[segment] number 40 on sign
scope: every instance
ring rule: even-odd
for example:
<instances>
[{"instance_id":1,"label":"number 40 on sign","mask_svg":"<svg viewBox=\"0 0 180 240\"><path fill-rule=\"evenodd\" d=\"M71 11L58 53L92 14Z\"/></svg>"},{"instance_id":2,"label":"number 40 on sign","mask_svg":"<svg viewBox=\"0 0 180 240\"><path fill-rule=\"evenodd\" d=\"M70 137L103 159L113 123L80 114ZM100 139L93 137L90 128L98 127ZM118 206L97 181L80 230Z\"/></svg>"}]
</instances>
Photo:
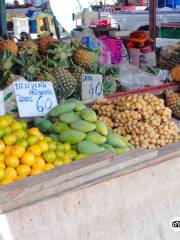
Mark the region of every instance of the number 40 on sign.
<instances>
[{"instance_id":1,"label":"number 40 on sign","mask_svg":"<svg viewBox=\"0 0 180 240\"><path fill-rule=\"evenodd\" d=\"M103 90L102 79L102 75L96 74L84 74L82 78L82 99L85 100L94 100L103 96Z\"/></svg>"}]
</instances>

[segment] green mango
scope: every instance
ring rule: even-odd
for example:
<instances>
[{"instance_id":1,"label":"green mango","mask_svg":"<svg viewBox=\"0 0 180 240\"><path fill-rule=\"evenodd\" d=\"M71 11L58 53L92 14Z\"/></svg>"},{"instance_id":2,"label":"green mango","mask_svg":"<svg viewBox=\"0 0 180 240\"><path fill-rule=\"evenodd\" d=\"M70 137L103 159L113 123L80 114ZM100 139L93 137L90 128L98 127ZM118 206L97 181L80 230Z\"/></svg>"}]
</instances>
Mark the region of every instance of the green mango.
<instances>
[{"instance_id":1,"label":"green mango","mask_svg":"<svg viewBox=\"0 0 180 240\"><path fill-rule=\"evenodd\" d=\"M108 129L106 125L103 121L97 120L95 123L96 127L96 131L101 134L105 136L109 135L108 134Z\"/></svg>"},{"instance_id":2,"label":"green mango","mask_svg":"<svg viewBox=\"0 0 180 240\"><path fill-rule=\"evenodd\" d=\"M42 133L47 133L51 132L52 122L51 121L47 119L43 119L38 125L40 125L38 127Z\"/></svg>"},{"instance_id":3,"label":"green mango","mask_svg":"<svg viewBox=\"0 0 180 240\"><path fill-rule=\"evenodd\" d=\"M80 118L75 112L71 111L72 112L65 113L60 115L60 120L65 123L68 124L70 124L78 120L80 120Z\"/></svg>"},{"instance_id":4,"label":"green mango","mask_svg":"<svg viewBox=\"0 0 180 240\"><path fill-rule=\"evenodd\" d=\"M49 114L51 117L59 117L61 114L70 112L71 111L75 108L77 103L73 102L68 103L64 102L65 103L62 103L58 105L51 110Z\"/></svg>"},{"instance_id":5,"label":"green mango","mask_svg":"<svg viewBox=\"0 0 180 240\"><path fill-rule=\"evenodd\" d=\"M55 141L58 141L59 139L59 135L55 134L56 133L52 133L48 136Z\"/></svg>"},{"instance_id":6,"label":"green mango","mask_svg":"<svg viewBox=\"0 0 180 240\"><path fill-rule=\"evenodd\" d=\"M66 124L61 122L57 122L53 124L51 128L52 132L56 134L59 134L63 131L70 130L70 127Z\"/></svg>"},{"instance_id":7,"label":"green mango","mask_svg":"<svg viewBox=\"0 0 180 240\"><path fill-rule=\"evenodd\" d=\"M91 109L90 108L87 108L83 109L80 113L80 115L82 119L91 123L93 123L97 121L97 117L95 112Z\"/></svg>"},{"instance_id":8,"label":"green mango","mask_svg":"<svg viewBox=\"0 0 180 240\"><path fill-rule=\"evenodd\" d=\"M122 148L126 148L127 147L127 143L121 136L110 131L109 132L107 138L107 143L114 147Z\"/></svg>"},{"instance_id":9,"label":"green mango","mask_svg":"<svg viewBox=\"0 0 180 240\"><path fill-rule=\"evenodd\" d=\"M127 148L115 148L115 153L118 155L131 151Z\"/></svg>"},{"instance_id":10,"label":"green mango","mask_svg":"<svg viewBox=\"0 0 180 240\"><path fill-rule=\"evenodd\" d=\"M86 137L85 133L79 131L73 130L69 130L62 132L59 136L59 140L64 143L75 144L80 142Z\"/></svg>"},{"instance_id":11,"label":"green mango","mask_svg":"<svg viewBox=\"0 0 180 240\"><path fill-rule=\"evenodd\" d=\"M79 112L86 108L88 108L81 102L79 102L74 109L74 111Z\"/></svg>"},{"instance_id":12,"label":"green mango","mask_svg":"<svg viewBox=\"0 0 180 240\"><path fill-rule=\"evenodd\" d=\"M99 152L105 151L105 149L104 148L97 145L91 142L87 141L82 141L78 143L78 149L79 153L84 154L90 155L95 154Z\"/></svg>"},{"instance_id":13,"label":"green mango","mask_svg":"<svg viewBox=\"0 0 180 240\"><path fill-rule=\"evenodd\" d=\"M106 151L115 153L115 149L110 145L105 143L100 145L100 146L104 148Z\"/></svg>"},{"instance_id":14,"label":"green mango","mask_svg":"<svg viewBox=\"0 0 180 240\"><path fill-rule=\"evenodd\" d=\"M95 124L87 122L83 120L79 120L74 122L71 124L71 127L72 129L84 132L90 132L94 130L95 130L96 127Z\"/></svg>"},{"instance_id":15,"label":"green mango","mask_svg":"<svg viewBox=\"0 0 180 240\"><path fill-rule=\"evenodd\" d=\"M107 140L107 138L106 137L101 135L98 133L94 131L93 131L89 133L87 133L86 138L85 140L89 141L98 145L105 143Z\"/></svg>"}]
</instances>

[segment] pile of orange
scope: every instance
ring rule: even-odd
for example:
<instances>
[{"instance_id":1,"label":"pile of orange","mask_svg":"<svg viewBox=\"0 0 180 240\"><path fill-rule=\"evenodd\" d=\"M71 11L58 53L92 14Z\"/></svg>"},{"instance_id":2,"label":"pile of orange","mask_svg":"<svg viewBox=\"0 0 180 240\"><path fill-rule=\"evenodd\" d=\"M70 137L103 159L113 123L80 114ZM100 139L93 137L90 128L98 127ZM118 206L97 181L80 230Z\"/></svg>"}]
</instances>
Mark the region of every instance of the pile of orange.
<instances>
[{"instance_id":1,"label":"pile of orange","mask_svg":"<svg viewBox=\"0 0 180 240\"><path fill-rule=\"evenodd\" d=\"M62 143L53 141L51 138L45 136L40 132L38 128L32 128L28 129L26 122L22 120L18 121L14 120L11 116L7 115L0 117L0 185L4 185L15 181L20 180L29 176L36 175L42 173L55 167L70 163L74 160L79 158L79 156L75 150L72 150L71 145L67 143L63 144Z\"/></svg>"}]
</instances>

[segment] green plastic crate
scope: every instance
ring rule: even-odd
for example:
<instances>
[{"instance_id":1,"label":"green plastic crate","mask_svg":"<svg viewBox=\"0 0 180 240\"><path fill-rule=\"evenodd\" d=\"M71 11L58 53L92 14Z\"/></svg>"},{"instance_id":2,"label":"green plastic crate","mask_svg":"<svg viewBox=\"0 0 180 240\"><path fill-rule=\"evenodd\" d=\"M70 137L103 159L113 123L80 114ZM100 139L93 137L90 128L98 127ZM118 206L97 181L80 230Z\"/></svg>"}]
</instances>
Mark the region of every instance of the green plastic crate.
<instances>
[{"instance_id":1,"label":"green plastic crate","mask_svg":"<svg viewBox=\"0 0 180 240\"><path fill-rule=\"evenodd\" d=\"M180 39L180 27L172 26L167 26L165 27L161 27L160 34L161 32L161 38L177 39Z\"/></svg>"}]
</instances>

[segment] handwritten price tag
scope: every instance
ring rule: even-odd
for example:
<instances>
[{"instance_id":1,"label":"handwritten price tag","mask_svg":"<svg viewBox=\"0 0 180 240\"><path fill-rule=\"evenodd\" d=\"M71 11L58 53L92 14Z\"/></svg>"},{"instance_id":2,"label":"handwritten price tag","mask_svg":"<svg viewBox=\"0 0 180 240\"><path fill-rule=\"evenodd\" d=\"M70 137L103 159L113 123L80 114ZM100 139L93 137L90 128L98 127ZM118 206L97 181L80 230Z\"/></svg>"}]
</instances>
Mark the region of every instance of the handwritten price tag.
<instances>
[{"instance_id":1,"label":"handwritten price tag","mask_svg":"<svg viewBox=\"0 0 180 240\"><path fill-rule=\"evenodd\" d=\"M4 102L4 98L3 91L0 91L0 116L1 116L5 115L5 111Z\"/></svg>"},{"instance_id":2,"label":"handwritten price tag","mask_svg":"<svg viewBox=\"0 0 180 240\"><path fill-rule=\"evenodd\" d=\"M94 100L103 96L103 90L102 79L102 75L90 74L84 74L82 78L82 99L85 100Z\"/></svg>"},{"instance_id":3,"label":"handwritten price tag","mask_svg":"<svg viewBox=\"0 0 180 240\"><path fill-rule=\"evenodd\" d=\"M46 115L49 111L57 105L57 101L53 86L51 82L14 82L14 87L18 108L20 117L35 117L42 116Z\"/></svg>"}]
</instances>

